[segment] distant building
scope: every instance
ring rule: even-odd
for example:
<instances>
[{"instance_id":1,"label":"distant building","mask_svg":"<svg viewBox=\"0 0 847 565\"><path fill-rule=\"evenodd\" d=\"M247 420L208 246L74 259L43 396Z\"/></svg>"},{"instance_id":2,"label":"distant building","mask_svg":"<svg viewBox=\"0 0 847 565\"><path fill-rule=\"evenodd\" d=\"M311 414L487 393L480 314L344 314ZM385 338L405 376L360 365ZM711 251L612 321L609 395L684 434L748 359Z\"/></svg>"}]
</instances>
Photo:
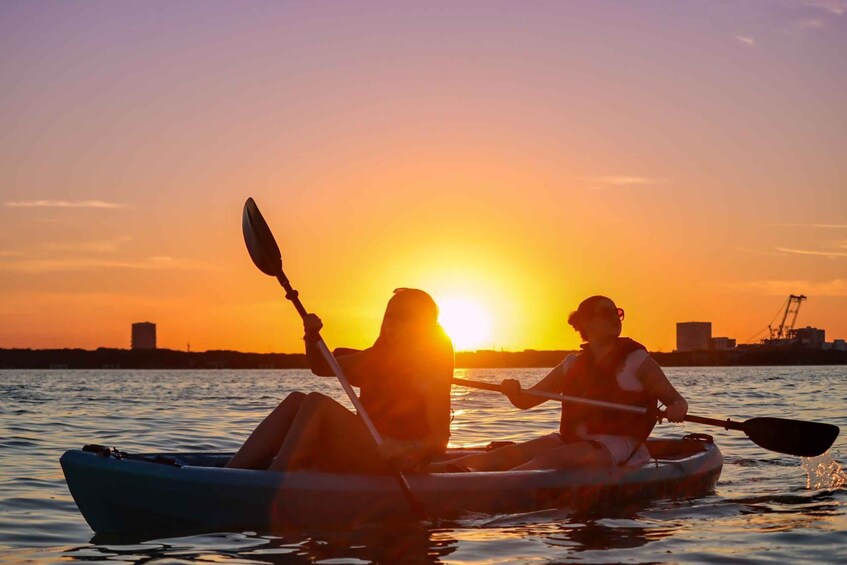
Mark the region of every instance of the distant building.
<instances>
[{"instance_id":1,"label":"distant building","mask_svg":"<svg viewBox=\"0 0 847 565\"><path fill-rule=\"evenodd\" d=\"M808 327L791 330L791 336L794 340L796 345L804 348L819 349L824 348L825 338L825 330L806 326Z\"/></svg>"},{"instance_id":2,"label":"distant building","mask_svg":"<svg viewBox=\"0 0 847 565\"><path fill-rule=\"evenodd\" d=\"M832 343L832 349L838 350L841 351L847 350L847 342L844 341L846 340L840 339L835 339Z\"/></svg>"},{"instance_id":3,"label":"distant building","mask_svg":"<svg viewBox=\"0 0 847 565\"><path fill-rule=\"evenodd\" d=\"M148 350L157 348L156 339L156 324L148 322L132 323L131 349L136 350Z\"/></svg>"},{"instance_id":4,"label":"distant building","mask_svg":"<svg viewBox=\"0 0 847 565\"><path fill-rule=\"evenodd\" d=\"M712 337L710 341L710 348L714 350L730 350L735 349L736 345L736 340L731 338L725 337Z\"/></svg>"},{"instance_id":5,"label":"distant building","mask_svg":"<svg viewBox=\"0 0 847 565\"><path fill-rule=\"evenodd\" d=\"M711 322L682 322L677 324L677 351L692 351L709 350L711 343Z\"/></svg>"}]
</instances>

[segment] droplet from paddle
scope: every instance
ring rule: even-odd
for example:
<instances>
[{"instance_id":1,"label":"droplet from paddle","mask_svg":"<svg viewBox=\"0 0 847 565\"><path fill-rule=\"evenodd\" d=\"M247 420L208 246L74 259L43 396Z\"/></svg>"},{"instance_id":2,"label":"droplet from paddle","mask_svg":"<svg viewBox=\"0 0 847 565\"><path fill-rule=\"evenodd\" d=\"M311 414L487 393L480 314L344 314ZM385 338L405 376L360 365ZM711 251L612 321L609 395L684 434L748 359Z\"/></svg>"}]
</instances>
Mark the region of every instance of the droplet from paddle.
<instances>
[{"instance_id":1,"label":"droplet from paddle","mask_svg":"<svg viewBox=\"0 0 847 565\"><path fill-rule=\"evenodd\" d=\"M847 486L847 474L839 463L833 459L829 451L817 457L806 457L802 458L802 465L807 475L806 487L810 489L835 489Z\"/></svg>"}]
</instances>

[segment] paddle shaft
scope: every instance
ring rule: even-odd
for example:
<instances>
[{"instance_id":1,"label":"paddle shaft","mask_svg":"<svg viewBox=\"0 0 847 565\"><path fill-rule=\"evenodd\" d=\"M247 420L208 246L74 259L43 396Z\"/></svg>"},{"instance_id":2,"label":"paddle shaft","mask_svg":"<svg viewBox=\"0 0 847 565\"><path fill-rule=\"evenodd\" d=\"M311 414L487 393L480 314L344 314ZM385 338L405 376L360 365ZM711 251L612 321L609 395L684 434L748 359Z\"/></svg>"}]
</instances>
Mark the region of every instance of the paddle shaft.
<instances>
[{"instance_id":1,"label":"paddle shaft","mask_svg":"<svg viewBox=\"0 0 847 565\"><path fill-rule=\"evenodd\" d=\"M568 396L560 394L522 389L521 392L528 395L564 402L569 402L629 412L639 414L647 414L647 408L639 407L577 397ZM452 380L454 384L467 387L488 390L503 393L502 387L498 384L489 383L458 378L454 377Z\"/></svg>"},{"instance_id":2,"label":"paddle shaft","mask_svg":"<svg viewBox=\"0 0 847 565\"><path fill-rule=\"evenodd\" d=\"M568 402L640 414L646 414L648 409L633 406L559 394L525 389L521 389L523 394L564 402ZM683 420L691 422L722 427L726 429L745 431L744 424L730 420L722 420L692 415L686 415ZM498 384L463 379L453 377L453 383L463 386L499 392L503 393L502 387ZM664 416L664 412L660 411L656 416Z\"/></svg>"},{"instance_id":3,"label":"paddle shaft","mask_svg":"<svg viewBox=\"0 0 847 565\"><path fill-rule=\"evenodd\" d=\"M349 382L343 370L320 335L319 333L316 346L341 384L348 397L353 404L360 418L363 422L377 445L381 447L384 443L380 433L376 428ZM411 491L411 488L406 478L399 469L393 466L392 472L414 512L419 516L423 514L421 504ZM301 318L305 318L308 313L300 300L298 291L294 290L283 273L276 277L280 284L286 291L285 297L292 302Z\"/></svg>"}]
</instances>

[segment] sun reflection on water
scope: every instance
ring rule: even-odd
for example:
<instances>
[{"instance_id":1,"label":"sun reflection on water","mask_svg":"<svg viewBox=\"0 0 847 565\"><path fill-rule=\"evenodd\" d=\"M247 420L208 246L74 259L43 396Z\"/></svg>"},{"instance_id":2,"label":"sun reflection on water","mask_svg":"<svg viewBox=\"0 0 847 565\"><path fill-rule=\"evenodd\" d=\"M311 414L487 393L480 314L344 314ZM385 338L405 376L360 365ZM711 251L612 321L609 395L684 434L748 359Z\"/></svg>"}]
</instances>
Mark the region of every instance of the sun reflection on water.
<instances>
[{"instance_id":1,"label":"sun reflection on water","mask_svg":"<svg viewBox=\"0 0 847 565\"><path fill-rule=\"evenodd\" d=\"M810 489L835 489L847 486L847 475L839 462L833 459L829 451L820 456L808 458L802 458L802 465L807 475L806 487Z\"/></svg>"}]
</instances>

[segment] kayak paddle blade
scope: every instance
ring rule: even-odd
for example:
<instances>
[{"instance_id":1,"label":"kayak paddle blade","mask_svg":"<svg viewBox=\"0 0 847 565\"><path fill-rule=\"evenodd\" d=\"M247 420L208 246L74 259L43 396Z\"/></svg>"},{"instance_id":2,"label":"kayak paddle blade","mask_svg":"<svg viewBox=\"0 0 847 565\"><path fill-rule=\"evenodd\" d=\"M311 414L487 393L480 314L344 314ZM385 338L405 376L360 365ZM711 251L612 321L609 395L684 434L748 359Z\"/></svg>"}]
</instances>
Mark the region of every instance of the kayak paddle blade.
<instances>
[{"instance_id":1,"label":"kayak paddle blade","mask_svg":"<svg viewBox=\"0 0 847 565\"><path fill-rule=\"evenodd\" d=\"M823 454L832 446L840 431L838 427L831 424L767 417L757 417L743 422L743 430L752 441L765 449L794 456L811 457Z\"/></svg>"},{"instance_id":2,"label":"kayak paddle blade","mask_svg":"<svg viewBox=\"0 0 847 565\"><path fill-rule=\"evenodd\" d=\"M264 273L271 276L278 277L283 276L281 254L278 246L271 231L253 199L248 197L243 209L242 226L244 239L250 256L255 265Z\"/></svg>"}]
</instances>

